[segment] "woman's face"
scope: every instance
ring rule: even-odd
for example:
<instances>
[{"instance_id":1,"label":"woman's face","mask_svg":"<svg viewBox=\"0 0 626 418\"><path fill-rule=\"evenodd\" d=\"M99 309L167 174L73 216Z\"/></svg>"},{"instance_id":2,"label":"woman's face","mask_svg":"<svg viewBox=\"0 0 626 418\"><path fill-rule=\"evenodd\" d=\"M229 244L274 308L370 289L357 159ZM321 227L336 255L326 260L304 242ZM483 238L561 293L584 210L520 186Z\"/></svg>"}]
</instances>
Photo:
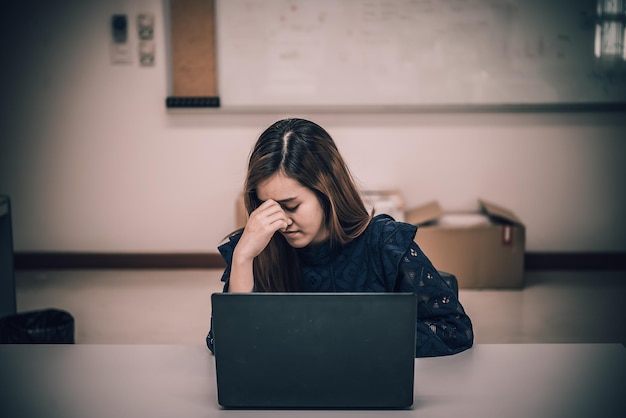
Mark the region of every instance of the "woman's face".
<instances>
[{"instance_id":1,"label":"woman's face","mask_svg":"<svg viewBox=\"0 0 626 418\"><path fill-rule=\"evenodd\" d=\"M286 214L293 222L285 231L280 231L287 241L289 245L295 248L302 248L312 243L324 242L328 237L328 232L325 226L323 209L313 191L281 172L279 172L257 185L257 197L263 202L271 199L279 203Z\"/></svg>"}]
</instances>

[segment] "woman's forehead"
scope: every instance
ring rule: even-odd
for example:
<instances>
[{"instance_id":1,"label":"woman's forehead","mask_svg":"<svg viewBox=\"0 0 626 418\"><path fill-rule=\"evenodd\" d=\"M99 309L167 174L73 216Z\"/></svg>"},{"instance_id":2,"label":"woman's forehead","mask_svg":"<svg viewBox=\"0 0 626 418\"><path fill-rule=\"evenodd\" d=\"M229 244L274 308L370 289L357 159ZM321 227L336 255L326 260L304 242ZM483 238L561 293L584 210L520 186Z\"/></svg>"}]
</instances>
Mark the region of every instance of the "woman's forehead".
<instances>
[{"instance_id":1,"label":"woman's forehead","mask_svg":"<svg viewBox=\"0 0 626 418\"><path fill-rule=\"evenodd\" d=\"M308 189L296 180L283 174L285 173L278 172L267 179L259 183L256 190L257 197L262 201L265 201L271 199L281 203L287 203L303 196L307 191L310 192Z\"/></svg>"}]
</instances>

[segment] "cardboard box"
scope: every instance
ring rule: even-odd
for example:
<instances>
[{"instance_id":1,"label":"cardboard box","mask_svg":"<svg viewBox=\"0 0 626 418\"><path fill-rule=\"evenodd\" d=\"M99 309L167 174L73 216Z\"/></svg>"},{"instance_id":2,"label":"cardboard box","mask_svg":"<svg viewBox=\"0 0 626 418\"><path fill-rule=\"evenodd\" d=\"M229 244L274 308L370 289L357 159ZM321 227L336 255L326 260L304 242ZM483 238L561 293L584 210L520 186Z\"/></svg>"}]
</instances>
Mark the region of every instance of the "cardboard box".
<instances>
[{"instance_id":1,"label":"cardboard box","mask_svg":"<svg viewBox=\"0 0 626 418\"><path fill-rule=\"evenodd\" d=\"M481 199L479 213L445 213L436 201L407 211L405 217L407 222L418 226L416 241L420 247L438 270L453 274L457 277L460 288L523 288L524 277L525 226L511 211Z\"/></svg>"}]
</instances>

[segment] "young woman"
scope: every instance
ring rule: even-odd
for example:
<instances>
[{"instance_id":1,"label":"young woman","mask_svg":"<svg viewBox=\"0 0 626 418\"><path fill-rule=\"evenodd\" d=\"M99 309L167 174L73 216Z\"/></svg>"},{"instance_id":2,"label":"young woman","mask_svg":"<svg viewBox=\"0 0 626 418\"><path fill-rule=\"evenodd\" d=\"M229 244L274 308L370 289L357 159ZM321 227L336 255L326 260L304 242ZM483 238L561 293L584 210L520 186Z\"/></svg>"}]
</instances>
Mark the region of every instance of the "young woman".
<instances>
[{"instance_id":1,"label":"young woman","mask_svg":"<svg viewBox=\"0 0 626 418\"><path fill-rule=\"evenodd\" d=\"M319 125L303 119L284 119L275 123L261 134L251 153L244 189L244 201L249 216L245 229L235 232L219 249L227 265L222 277L225 292L415 292L418 296L416 357L447 355L457 353L473 345L472 325L452 288L445 282L414 240L417 227L397 221L386 215L371 216L367 211L346 165L330 135ZM207 346L213 351L212 331L207 335Z\"/></svg>"}]
</instances>

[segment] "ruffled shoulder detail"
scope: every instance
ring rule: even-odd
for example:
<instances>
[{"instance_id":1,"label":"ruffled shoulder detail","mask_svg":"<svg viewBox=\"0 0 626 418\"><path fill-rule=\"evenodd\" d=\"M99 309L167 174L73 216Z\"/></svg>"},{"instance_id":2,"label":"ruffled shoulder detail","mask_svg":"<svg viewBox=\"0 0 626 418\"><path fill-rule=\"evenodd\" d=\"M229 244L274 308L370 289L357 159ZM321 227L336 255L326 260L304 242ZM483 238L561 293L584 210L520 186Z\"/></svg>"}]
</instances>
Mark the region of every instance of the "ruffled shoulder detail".
<instances>
[{"instance_id":1,"label":"ruffled shoulder detail","mask_svg":"<svg viewBox=\"0 0 626 418\"><path fill-rule=\"evenodd\" d=\"M226 267L222 276L221 281L225 282L229 280L234 250L238 242L241 237L243 232L239 231L229 236L227 241L219 246L218 250L220 253L226 264Z\"/></svg>"},{"instance_id":2,"label":"ruffled shoulder detail","mask_svg":"<svg viewBox=\"0 0 626 418\"><path fill-rule=\"evenodd\" d=\"M398 276L399 266L402 259L408 251L414 240L417 231L417 227L408 223L395 221L392 217L383 214L373 217L367 230L368 238L373 254L380 261L379 266L382 271L376 272L386 278L387 284L393 287Z\"/></svg>"}]
</instances>

